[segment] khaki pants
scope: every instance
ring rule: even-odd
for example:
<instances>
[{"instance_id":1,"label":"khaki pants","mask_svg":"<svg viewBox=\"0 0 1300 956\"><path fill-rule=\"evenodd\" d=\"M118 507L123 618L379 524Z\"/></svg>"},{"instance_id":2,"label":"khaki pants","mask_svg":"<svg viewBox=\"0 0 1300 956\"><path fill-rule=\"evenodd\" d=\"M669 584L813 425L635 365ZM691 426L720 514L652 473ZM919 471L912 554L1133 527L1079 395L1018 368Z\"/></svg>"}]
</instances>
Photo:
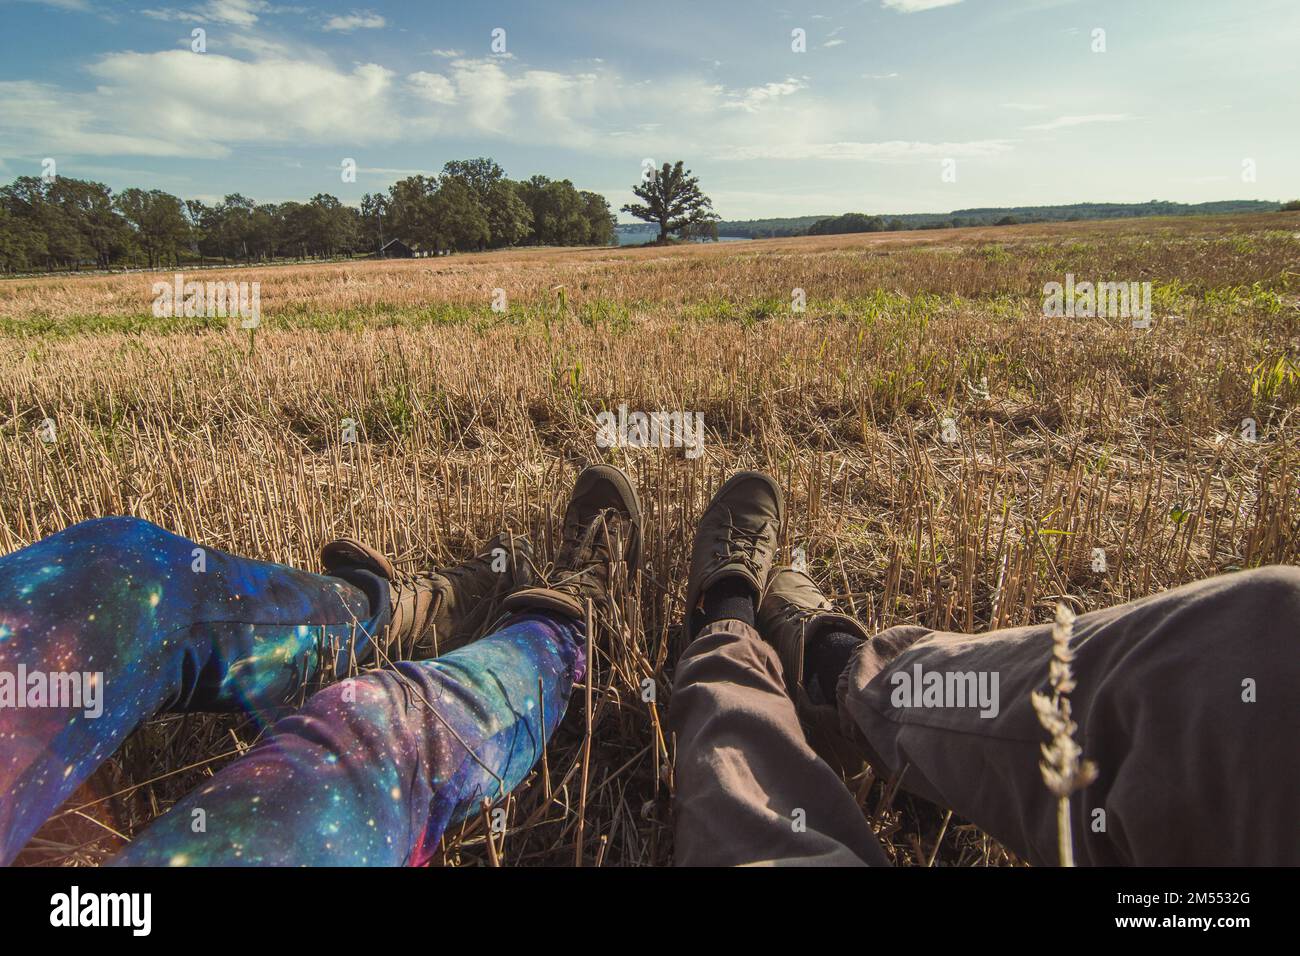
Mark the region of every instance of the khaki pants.
<instances>
[{"instance_id":1,"label":"khaki pants","mask_svg":"<svg viewBox=\"0 0 1300 956\"><path fill-rule=\"evenodd\" d=\"M1070 799L1074 856L1079 865L1300 864L1300 568L1271 567L1214 578L1078 618L1073 626L1075 739L1098 768L1097 779ZM955 811L1037 866L1058 864L1057 804L1039 774L1040 746L1048 739L1029 702L1031 690L1045 690L1051 643L1050 624L966 636L908 626L891 628L862 645L841 680L837 697L839 721L881 775L903 772L901 788ZM676 860L679 865L880 865L888 862L855 800L832 769L812 752L784 686L778 657L753 629L739 621L721 621L705 629L687 649L678 666L670 718L677 737ZM929 674L969 676L951 685L970 689L982 674L986 691L997 681L996 708L953 696L929 701L921 691Z\"/></svg>"}]
</instances>

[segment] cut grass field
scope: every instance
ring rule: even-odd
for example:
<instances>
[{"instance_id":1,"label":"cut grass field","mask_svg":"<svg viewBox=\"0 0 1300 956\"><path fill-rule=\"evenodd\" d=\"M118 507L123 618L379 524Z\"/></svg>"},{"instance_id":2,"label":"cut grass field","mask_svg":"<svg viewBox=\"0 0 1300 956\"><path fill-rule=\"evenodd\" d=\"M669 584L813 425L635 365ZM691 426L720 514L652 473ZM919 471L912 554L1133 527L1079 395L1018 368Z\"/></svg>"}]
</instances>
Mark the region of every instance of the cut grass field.
<instances>
[{"instance_id":1,"label":"cut grass field","mask_svg":"<svg viewBox=\"0 0 1300 956\"><path fill-rule=\"evenodd\" d=\"M781 240L661 249L529 250L426 260L241 268L190 277L261 282L262 324L254 339L225 319L155 319L150 285L171 272L0 281L0 551L17 549L80 520L108 514L136 514L213 547L314 569L319 544L343 534L371 542L411 569L458 560L503 526L530 533L543 566L557 545L560 512L577 469L607 459L634 474L646 507L645 569L621 596L618 626L599 641L590 711L579 692L547 753L548 798L539 771L507 801L508 826L492 848L503 865L671 863L672 741L666 727L693 523L724 476L740 468L766 468L787 488L783 555L800 546L827 593L874 629L902 623L971 631L1050 620L1059 601L1082 613L1219 572L1300 558L1296 408L1300 398L1300 213L1235 217L1121 221ZM189 790L256 742L264 724L241 716L168 715L149 721L23 853L25 863L97 864ZM847 781L897 864L1004 865L1017 862L984 832L863 772ZM1043 286L1070 273L1080 281L1152 282L1155 320L1144 330L1121 318L1044 319ZM618 407L702 412L706 452L597 448L595 414ZM479 818L447 835L440 863L486 864L492 857ZM357 422L359 442L342 443L342 420ZM53 418L58 440L46 445L36 431ZM792 289L805 290L807 311L791 312ZM509 311L492 311L493 289L505 289ZM1241 440L1245 418L1256 421L1257 442ZM655 681L656 701L641 700L645 677ZM1105 549L1107 571L1093 571L1095 548ZM943 441L943 419L956 424L956 442ZM583 749L591 738L583 804Z\"/></svg>"}]
</instances>

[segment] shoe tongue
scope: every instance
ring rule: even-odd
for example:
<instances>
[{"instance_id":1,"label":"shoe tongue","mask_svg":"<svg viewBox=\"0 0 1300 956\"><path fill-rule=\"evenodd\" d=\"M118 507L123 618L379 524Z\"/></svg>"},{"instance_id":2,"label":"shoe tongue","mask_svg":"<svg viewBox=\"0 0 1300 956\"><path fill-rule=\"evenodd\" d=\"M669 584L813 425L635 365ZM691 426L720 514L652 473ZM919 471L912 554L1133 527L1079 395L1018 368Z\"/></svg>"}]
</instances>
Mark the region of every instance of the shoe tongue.
<instances>
[{"instance_id":1,"label":"shoe tongue","mask_svg":"<svg viewBox=\"0 0 1300 956\"><path fill-rule=\"evenodd\" d=\"M609 513L602 513L583 528L580 535L577 539L571 556L573 560L583 565L600 560L602 556L607 550L618 530L610 521Z\"/></svg>"},{"instance_id":2,"label":"shoe tongue","mask_svg":"<svg viewBox=\"0 0 1300 956\"><path fill-rule=\"evenodd\" d=\"M321 549L321 560L328 574L344 568L359 568L371 571L389 580L396 578L395 569L386 557L371 547L355 540L345 538L328 543Z\"/></svg>"}]
</instances>

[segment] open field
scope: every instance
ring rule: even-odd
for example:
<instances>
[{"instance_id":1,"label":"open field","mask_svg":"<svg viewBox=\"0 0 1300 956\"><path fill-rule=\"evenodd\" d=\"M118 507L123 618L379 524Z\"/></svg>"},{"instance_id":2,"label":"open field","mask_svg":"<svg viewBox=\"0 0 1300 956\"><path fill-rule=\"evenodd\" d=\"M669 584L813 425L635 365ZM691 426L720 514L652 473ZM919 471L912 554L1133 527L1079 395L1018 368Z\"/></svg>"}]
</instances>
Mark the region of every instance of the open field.
<instances>
[{"instance_id":1,"label":"open field","mask_svg":"<svg viewBox=\"0 0 1300 956\"><path fill-rule=\"evenodd\" d=\"M622 621L598 657L591 712L578 694L547 755L555 795L547 802L536 775L509 800L509 828L497 847L504 863L664 864L671 860L672 741L660 735L671 692L693 522L726 474L743 467L767 468L786 485L789 519L782 545L805 548L814 576L872 629L905 622L965 631L1048 620L1057 600L1087 611L1229 569L1299 560L1300 213L1205 219L1141 220L778 240L666 249L532 250L423 260L233 269L224 278L261 282L263 321L253 340L224 319L154 319L149 274L0 281L0 549L11 551L84 518L131 513L218 548L315 569L318 545L340 534L368 540L411 568L453 561L504 525L531 533L543 563L555 547L561 507L577 469L602 457L632 471L647 507L646 568L621 599ZM95 863L257 738L262 726L249 718L172 715L144 726L24 855L29 862ZM984 833L863 773L849 782L898 864L1004 865L1015 861ZM704 456L691 462L678 450L598 449L594 414L625 402L631 409L701 411L707 430ZM1154 318L1149 329L1118 318L1043 318L1043 285L1077 280L1153 283ZM447 839L445 863L485 863L484 827L477 821ZM592 735L583 845L575 849L583 742ZM361 441L343 444L340 422L355 419ZM658 703L642 703L640 681L655 678ZM806 290L807 311L791 313L792 289ZM58 426L53 445L36 436L45 418ZM492 311L493 289L505 289L509 311ZM1245 418L1255 420L1257 441L1241 440ZM1095 548L1105 549L1107 571L1092 570Z\"/></svg>"}]
</instances>

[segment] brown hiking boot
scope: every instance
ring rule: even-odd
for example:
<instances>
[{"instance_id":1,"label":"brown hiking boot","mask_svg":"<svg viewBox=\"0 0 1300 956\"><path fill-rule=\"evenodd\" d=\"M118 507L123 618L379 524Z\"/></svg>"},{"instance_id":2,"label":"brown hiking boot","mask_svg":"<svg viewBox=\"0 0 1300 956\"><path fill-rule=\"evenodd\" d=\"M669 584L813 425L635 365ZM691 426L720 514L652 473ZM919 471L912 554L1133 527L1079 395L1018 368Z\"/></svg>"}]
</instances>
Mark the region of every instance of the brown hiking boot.
<instances>
[{"instance_id":1,"label":"brown hiking boot","mask_svg":"<svg viewBox=\"0 0 1300 956\"><path fill-rule=\"evenodd\" d=\"M815 704L807 693L804 678L805 651L808 640L818 632L837 631L860 637L865 643L871 636L855 618L836 611L813 580L804 572L785 566L772 574L758 612L757 628L767 642L773 646L780 659L787 688L813 747L828 762L842 770L858 768L865 759L861 750L846 735L836 704L837 688L822 688L823 694L832 701L828 704Z\"/></svg>"},{"instance_id":2,"label":"brown hiking boot","mask_svg":"<svg viewBox=\"0 0 1300 956\"><path fill-rule=\"evenodd\" d=\"M763 593L776 549L784 508L782 493L773 478L761 472L745 471L732 476L715 495L699 520L692 552L685 611L687 633L691 631L691 617L699 608L701 597L708 588L724 577L740 577L752 585L757 600Z\"/></svg>"},{"instance_id":3,"label":"brown hiking boot","mask_svg":"<svg viewBox=\"0 0 1300 956\"><path fill-rule=\"evenodd\" d=\"M556 556L550 587L527 588L509 595L504 602L505 609L514 612L537 610L553 611L578 620L585 619L587 601L591 600L596 611L608 610L611 584L617 564L625 562L627 578L633 576L639 565L641 548L641 511L638 497L628 476L618 468L603 464L588 467L578 476L564 518L562 542Z\"/></svg>"},{"instance_id":4,"label":"brown hiking boot","mask_svg":"<svg viewBox=\"0 0 1300 956\"><path fill-rule=\"evenodd\" d=\"M386 557L364 543L345 538L331 542L322 547L321 558L327 574L338 574L354 568L370 571L388 581L390 592L391 618L385 633L376 642L390 660L420 659L439 656L475 640L499 599L513 588L531 581L531 547L527 539L504 532L494 537L480 554L456 566L410 574L397 571Z\"/></svg>"}]
</instances>

